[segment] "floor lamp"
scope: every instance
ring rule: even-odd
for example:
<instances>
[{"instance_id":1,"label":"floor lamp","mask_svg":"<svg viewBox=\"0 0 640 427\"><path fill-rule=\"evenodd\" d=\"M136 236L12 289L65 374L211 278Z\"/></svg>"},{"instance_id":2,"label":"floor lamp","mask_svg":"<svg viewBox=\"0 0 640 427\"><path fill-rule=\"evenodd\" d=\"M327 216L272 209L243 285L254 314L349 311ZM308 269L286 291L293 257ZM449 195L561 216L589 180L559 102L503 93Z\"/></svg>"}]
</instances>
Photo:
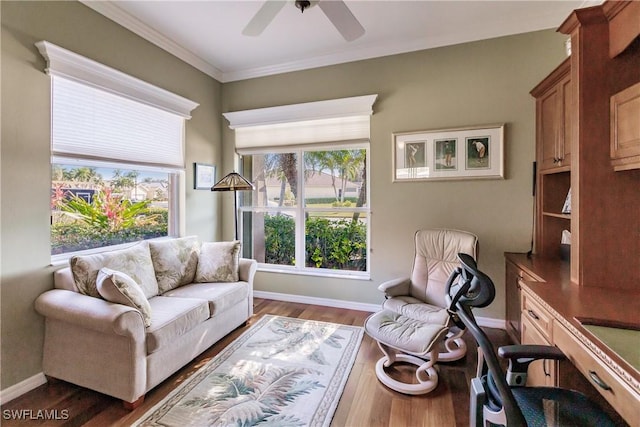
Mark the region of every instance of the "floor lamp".
<instances>
[{"instance_id":1,"label":"floor lamp","mask_svg":"<svg viewBox=\"0 0 640 427\"><path fill-rule=\"evenodd\" d=\"M238 240L238 219L237 202L236 191L254 190L254 186L246 178L235 172L233 172L228 174L211 187L211 191L234 191L234 211L235 239Z\"/></svg>"}]
</instances>

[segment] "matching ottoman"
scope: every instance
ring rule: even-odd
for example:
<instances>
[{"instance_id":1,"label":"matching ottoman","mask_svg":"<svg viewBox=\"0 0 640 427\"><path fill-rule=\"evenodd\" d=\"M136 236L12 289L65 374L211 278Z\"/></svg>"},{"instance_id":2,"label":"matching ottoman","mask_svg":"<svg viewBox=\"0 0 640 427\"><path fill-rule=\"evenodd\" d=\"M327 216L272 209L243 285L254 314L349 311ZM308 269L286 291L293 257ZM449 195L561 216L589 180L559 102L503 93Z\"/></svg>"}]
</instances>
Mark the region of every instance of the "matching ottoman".
<instances>
[{"instance_id":1,"label":"matching ottoman","mask_svg":"<svg viewBox=\"0 0 640 427\"><path fill-rule=\"evenodd\" d=\"M435 325L416 320L388 310L383 310L368 317L365 323L365 332L377 341L380 348L385 355L377 362L375 370L377 378L388 387L396 391L406 394L415 395L428 393L436 387L438 382L438 375L433 365L438 361L438 355L437 342L447 334L448 329L446 325ZM400 382L392 378L383 370L396 362L406 362L417 366L416 375L418 384Z\"/></svg>"}]
</instances>

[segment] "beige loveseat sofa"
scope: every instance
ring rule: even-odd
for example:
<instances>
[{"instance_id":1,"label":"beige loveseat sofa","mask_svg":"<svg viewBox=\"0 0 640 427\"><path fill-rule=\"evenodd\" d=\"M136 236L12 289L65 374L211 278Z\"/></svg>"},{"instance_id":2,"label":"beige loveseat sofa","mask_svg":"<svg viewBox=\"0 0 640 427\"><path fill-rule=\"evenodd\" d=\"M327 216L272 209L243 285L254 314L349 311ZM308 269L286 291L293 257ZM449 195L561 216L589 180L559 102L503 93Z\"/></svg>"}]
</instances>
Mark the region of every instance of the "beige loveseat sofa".
<instances>
[{"instance_id":1,"label":"beige loveseat sofa","mask_svg":"<svg viewBox=\"0 0 640 427\"><path fill-rule=\"evenodd\" d=\"M256 260L239 258L240 242L201 243L193 237L139 243L127 249L71 258L69 267L56 271L54 276L55 288L42 294L35 302L36 310L45 317L43 371L48 377L64 380L123 400L126 408L135 408L142 402L146 393L234 329L245 323L253 313L253 280L257 266Z\"/></svg>"}]
</instances>

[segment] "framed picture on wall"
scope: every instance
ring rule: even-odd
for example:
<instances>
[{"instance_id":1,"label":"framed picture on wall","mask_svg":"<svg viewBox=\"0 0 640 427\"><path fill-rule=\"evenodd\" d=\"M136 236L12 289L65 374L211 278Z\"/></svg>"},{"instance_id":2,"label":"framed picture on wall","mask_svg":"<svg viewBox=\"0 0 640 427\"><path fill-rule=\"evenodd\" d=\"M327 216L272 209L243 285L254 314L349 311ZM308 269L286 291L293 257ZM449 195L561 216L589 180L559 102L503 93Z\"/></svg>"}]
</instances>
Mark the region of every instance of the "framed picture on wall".
<instances>
[{"instance_id":1,"label":"framed picture on wall","mask_svg":"<svg viewBox=\"0 0 640 427\"><path fill-rule=\"evenodd\" d=\"M199 190L210 190L215 183L215 167L214 165L199 163L194 163L194 189Z\"/></svg>"},{"instance_id":2,"label":"framed picture on wall","mask_svg":"<svg viewBox=\"0 0 640 427\"><path fill-rule=\"evenodd\" d=\"M393 182L434 180L469 179L504 179L504 124L409 132L399 132L393 134Z\"/></svg>"},{"instance_id":3,"label":"framed picture on wall","mask_svg":"<svg viewBox=\"0 0 640 427\"><path fill-rule=\"evenodd\" d=\"M434 140L434 147L435 169L443 171L453 171L457 170L457 139L455 138L446 139L438 139Z\"/></svg>"},{"instance_id":4,"label":"framed picture on wall","mask_svg":"<svg viewBox=\"0 0 640 427\"><path fill-rule=\"evenodd\" d=\"M482 136L480 137L476 137L466 138L466 150L465 167L467 170L480 169L486 169L490 167L491 161L490 151L493 151L491 147L491 136Z\"/></svg>"}]
</instances>

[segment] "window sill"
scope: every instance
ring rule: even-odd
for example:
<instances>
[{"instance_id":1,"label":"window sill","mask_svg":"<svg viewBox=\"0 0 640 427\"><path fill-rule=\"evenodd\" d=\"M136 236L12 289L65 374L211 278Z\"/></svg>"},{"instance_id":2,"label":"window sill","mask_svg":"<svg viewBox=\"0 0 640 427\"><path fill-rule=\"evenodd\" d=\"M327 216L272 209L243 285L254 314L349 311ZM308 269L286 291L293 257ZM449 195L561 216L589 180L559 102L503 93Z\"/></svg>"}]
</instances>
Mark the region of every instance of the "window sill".
<instances>
[{"instance_id":1,"label":"window sill","mask_svg":"<svg viewBox=\"0 0 640 427\"><path fill-rule=\"evenodd\" d=\"M295 275L302 276L310 276L328 278L346 279L350 280L371 281L370 273L350 272L334 272L327 270L320 271L306 270L301 270L290 268L275 267L270 265L262 264L258 264L258 272Z\"/></svg>"},{"instance_id":2,"label":"window sill","mask_svg":"<svg viewBox=\"0 0 640 427\"><path fill-rule=\"evenodd\" d=\"M82 251L71 252L51 256L51 262L49 266L56 267L68 265L70 259L74 256L90 255L129 248L144 241L157 241L169 239L173 239L175 237L166 236L153 239L124 243L121 244L103 247L99 247Z\"/></svg>"}]
</instances>

